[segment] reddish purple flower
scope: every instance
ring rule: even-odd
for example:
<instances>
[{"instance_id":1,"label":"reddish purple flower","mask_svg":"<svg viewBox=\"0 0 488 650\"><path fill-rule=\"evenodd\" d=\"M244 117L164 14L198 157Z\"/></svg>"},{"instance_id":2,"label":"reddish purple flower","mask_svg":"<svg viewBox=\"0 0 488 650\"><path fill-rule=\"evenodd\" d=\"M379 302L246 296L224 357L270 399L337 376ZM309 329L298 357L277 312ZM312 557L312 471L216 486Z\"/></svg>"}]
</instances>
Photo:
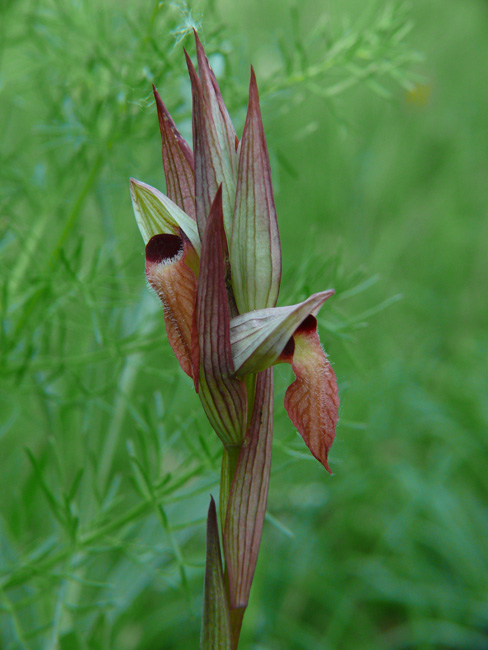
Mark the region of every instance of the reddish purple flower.
<instances>
[{"instance_id":1,"label":"reddish purple flower","mask_svg":"<svg viewBox=\"0 0 488 650\"><path fill-rule=\"evenodd\" d=\"M339 402L335 375L318 339L316 315L322 305L334 292L330 290L315 294L304 302L287 307L276 307L281 277L281 251L268 154L261 117L256 79L252 68L247 116L241 141L237 137L200 41L197 36L198 75L187 54L193 99L193 151L181 136L158 94L154 88L162 139L163 163L166 178L167 196L148 185L131 179L131 192L135 216L146 245L146 277L162 301L168 338L182 368L193 380L210 423L227 449L241 446L246 436L256 397L254 376L275 364L284 362L291 363L296 379L286 391L285 408L313 455L330 471L327 458L335 433Z\"/></svg>"}]
</instances>

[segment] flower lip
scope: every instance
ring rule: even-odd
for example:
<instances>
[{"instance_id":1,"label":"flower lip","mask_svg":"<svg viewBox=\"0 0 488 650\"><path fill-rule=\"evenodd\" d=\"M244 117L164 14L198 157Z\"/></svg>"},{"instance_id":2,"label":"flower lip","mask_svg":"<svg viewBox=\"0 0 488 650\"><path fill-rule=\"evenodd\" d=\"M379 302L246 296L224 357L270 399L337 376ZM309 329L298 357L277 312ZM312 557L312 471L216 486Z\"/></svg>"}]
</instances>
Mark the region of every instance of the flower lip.
<instances>
[{"instance_id":1,"label":"flower lip","mask_svg":"<svg viewBox=\"0 0 488 650\"><path fill-rule=\"evenodd\" d=\"M184 245L182 238L176 235L168 234L156 234L148 242L145 249L146 261L147 264L157 264L171 260L178 256L183 251Z\"/></svg>"}]
</instances>

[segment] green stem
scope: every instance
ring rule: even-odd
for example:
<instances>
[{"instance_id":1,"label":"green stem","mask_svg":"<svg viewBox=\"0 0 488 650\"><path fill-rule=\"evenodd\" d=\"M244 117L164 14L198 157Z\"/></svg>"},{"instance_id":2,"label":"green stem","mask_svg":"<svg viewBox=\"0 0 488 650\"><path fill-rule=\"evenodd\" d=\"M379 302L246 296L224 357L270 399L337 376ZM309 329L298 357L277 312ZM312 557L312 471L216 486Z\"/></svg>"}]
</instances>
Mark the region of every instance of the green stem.
<instances>
[{"instance_id":1,"label":"green stem","mask_svg":"<svg viewBox=\"0 0 488 650\"><path fill-rule=\"evenodd\" d=\"M221 476L220 488L219 509L222 534L224 533L227 508L231 487L240 453L241 449L241 446L224 448L222 457Z\"/></svg>"},{"instance_id":2,"label":"green stem","mask_svg":"<svg viewBox=\"0 0 488 650\"><path fill-rule=\"evenodd\" d=\"M233 447L224 448L223 452L222 461L220 491L219 506L222 536L224 535L226 514L232 483L242 447L237 446ZM230 609L230 617L232 641L232 650L237 650L238 644L245 608ZM227 599L230 606L229 587L227 568L225 568L224 582L227 595Z\"/></svg>"},{"instance_id":3,"label":"green stem","mask_svg":"<svg viewBox=\"0 0 488 650\"><path fill-rule=\"evenodd\" d=\"M239 458L242 446L224 448L222 459L220 494L219 505L221 524L222 536L224 535L225 527L225 522L228 504L232 483ZM239 608L235 609L230 609L230 616L232 643L232 650L237 650L239 639L245 608ZM229 584L229 579L227 571L227 567L225 567L224 581L227 594L227 598L230 606Z\"/></svg>"},{"instance_id":4,"label":"green stem","mask_svg":"<svg viewBox=\"0 0 488 650\"><path fill-rule=\"evenodd\" d=\"M232 650L238 650L238 646L241 628L246 607L240 607L242 608L231 609L230 612L231 625L232 641Z\"/></svg>"}]
</instances>

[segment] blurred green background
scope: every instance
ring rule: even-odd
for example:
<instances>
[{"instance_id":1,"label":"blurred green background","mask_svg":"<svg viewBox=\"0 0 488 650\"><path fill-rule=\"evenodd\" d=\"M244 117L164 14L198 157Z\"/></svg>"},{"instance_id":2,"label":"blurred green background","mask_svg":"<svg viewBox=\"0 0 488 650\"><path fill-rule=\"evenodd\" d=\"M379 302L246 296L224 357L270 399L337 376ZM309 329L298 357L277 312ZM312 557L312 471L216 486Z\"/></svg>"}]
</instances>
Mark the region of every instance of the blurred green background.
<instances>
[{"instance_id":1,"label":"blurred green background","mask_svg":"<svg viewBox=\"0 0 488 650\"><path fill-rule=\"evenodd\" d=\"M164 189L156 113L150 90L154 81L184 134L191 139L190 97L182 46L195 53L190 27L197 24L239 133L244 121L250 62L256 67L271 158L284 255L281 305L334 285L338 294L323 307L319 321L322 341L334 364L341 390L341 421L331 456L332 478L309 455L281 406L292 371L280 365L276 370L275 443L268 517L241 646L250 650L488 649L488 420L487 128L488 3L484 0L389 2L364 0L294 3L289 0L203 0L187 8L183 3L76 0L3 0L0 12L1 305L0 418L0 648L7 650L184 650L198 647L204 553L204 520L210 492L217 495L220 450L186 376L180 371L165 338L160 307L145 286L143 244L132 215L127 181L131 175Z\"/></svg>"}]
</instances>

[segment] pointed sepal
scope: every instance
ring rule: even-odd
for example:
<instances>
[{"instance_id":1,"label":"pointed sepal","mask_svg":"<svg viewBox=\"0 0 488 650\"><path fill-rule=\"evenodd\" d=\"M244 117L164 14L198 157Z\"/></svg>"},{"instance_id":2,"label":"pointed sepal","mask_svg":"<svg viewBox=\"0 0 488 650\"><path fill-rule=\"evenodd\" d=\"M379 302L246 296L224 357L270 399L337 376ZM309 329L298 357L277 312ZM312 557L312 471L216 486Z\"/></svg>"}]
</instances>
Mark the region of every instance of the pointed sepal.
<instances>
[{"instance_id":1,"label":"pointed sepal","mask_svg":"<svg viewBox=\"0 0 488 650\"><path fill-rule=\"evenodd\" d=\"M199 75L202 82L202 86L204 94L209 104L216 128L220 146L228 158L233 172L237 172L237 153L238 141L237 136L223 99L215 74L210 66L203 47L196 31L195 32L196 49Z\"/></svg>"},{"instance_id":2,"label":"pointed sepal","mask_svg":"<svg viewBox=\"0 0 488 650\"><path fill-rule=\"evenodd\" d=\"M232 650L231 628L229 607L225 589L215 503L211 497L207 521L207 542L205 579L200 644L200 650Z\"/></svg>"},{"instance_id":3,"label":"pointed sepal","mask_svg":"<svg viewBox=\"0 0 488 650\"><path fill-rule=\"evenodd\" d=\"M249 105L240 148L239 166L236 190L236 197L231 244L231 252L232 281L237 306L240 313L276 306L281 278L281 249L275 205L273 195L270 164L259 103L259 96L254 71L251 67L251 79L249 91Z\"/></svg>"},{"instance_id":4,"label":"pointed sepal","mask_svg":"<svg viewBox=\"0 0 488 650\"><path fill-rule=\"evenodd\" d=\"M336 376L322 348L317 331L317 322L315 317L311 315L299 326L293 337L293 343L285 351L280 361L291 363L296 379L288 388L285 395L285 407L290 418L313 455L331 473L328 461L328 453L335 437L335 431L338 419L339 400Z\"/></svg>"},{"instance_id":5,"label":"pointed sepal","mask_svg":"<svg viewBox=\"0 0 488 650\"><path fill-rule=\"evenodd\" d=\"M231 609L247 607L248 600L257 560L266 508L271 462L273 419L273 368L269 368L258 375L257 379L253 412L245 442L240 453L229 498L223 542L229 581L230 605Z\"/></svg>"},{"instance_id":6,"label":"pointed sepal","mask_svg":"<svg viewBox=\"0 0 488 650\"><path fill-rule=\"evenodd\" d=\"M194 345L194 377L198 369L198 391L205 411L210 422L226 447L240 445L244 436L247 413L247 395L244 383L235 377L230 338L230 313L225 278L225 258L227 254L226 238L223 224L222 203L222 190L220 186L208 216L202 243L194 335L197 339Z\"/></svg>"},{"instance_id":7,"label":"pointed sepal","mask_svg":"<svg viewBox=\"0 0 488 650\"><path fill-rule=\"evenodd\" d=\"M332 289L313 295L303 302L290 306L257 310L245 313L232 319L230 335L234 362L236 373L241 376L261 371L275 364L288 342L300 324L311 314L316 314L324 302L335 293Z\"/></svg>"},{"instance_id":8,"label":"pointed sepal","mask_svg":"<svg viewBox=\"0 0 488 650\"><path fill-rule=\"evenodd\" d=\"M166 182L168 198L178 205L187 215L196 221L194 167L193 152L178 130L175 124L154 85L153 90L156 103L162 142L162 159Z\"/></svg>"},{"instance_id":9,"label":"pointed sepal","mask_svg":"<svg viewBox=\"0 0 488 650\"><path fill-rule=\"evenodd\" d=\"M146 246L146 278L161 300L164 310L164 320L169 342L184 372L193 378L192 357L192 343L191 332L197 289L197 281L194 269L198 259L195 251L187 238L169 234L160 234L152 237Z\"/></svg>"},{"instance_id":10,"label":"pointed sepal","mask_svg":"<svg viewBox=\"0 0 488 650\"><path fill-rule=\"evenodd\" d=\"M185 52L191 82L193 106L192 112L194 165L195 178L196 216L199 232L202 239L205 229L205 225L212 202L219 186L222 185L223 197L223 211L225 228L230 237L235 198L235 175L227 147L222 148L217 127L215 123L210 104L205 94L202 82L198 75L188 54Z\"/></svg>"},{"instance_id":11,"label":"pointed sepal","mask_svg":"<svg viewBox=\"0 0 488 650\"><path fill-rule=\"evenodd\" d=\"M136 220L145 244L156 234L168 234L179 235L180 229L185 233L196 251L200 253L200 240L196 222L170 199L154 187L132 178L130 184L132 203Z\"/></svg>"}]
</instances>

